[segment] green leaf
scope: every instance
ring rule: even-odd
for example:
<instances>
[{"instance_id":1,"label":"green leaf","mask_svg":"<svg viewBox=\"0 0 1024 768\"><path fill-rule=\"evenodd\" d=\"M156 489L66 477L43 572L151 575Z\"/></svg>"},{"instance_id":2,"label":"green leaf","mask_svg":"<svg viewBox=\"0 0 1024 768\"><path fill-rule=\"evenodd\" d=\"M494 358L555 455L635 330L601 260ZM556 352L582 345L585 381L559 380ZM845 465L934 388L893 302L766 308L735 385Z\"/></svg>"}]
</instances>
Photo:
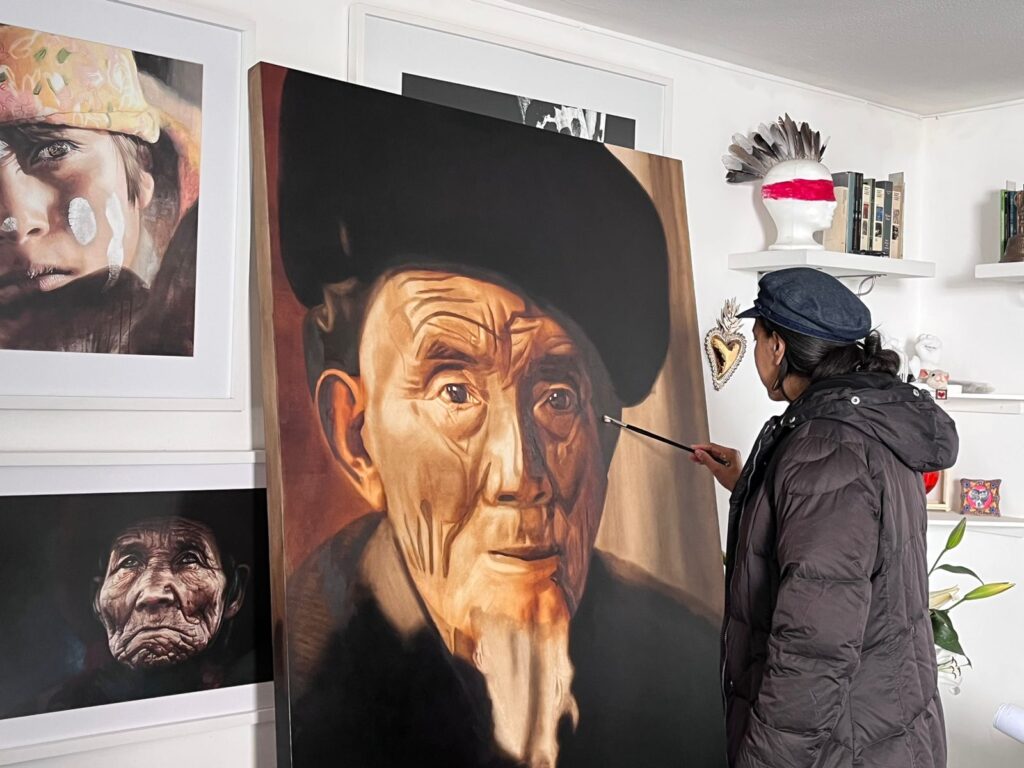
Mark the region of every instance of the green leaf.
<instances>
[{"instance_id":1,"label":"green leaf","mask_svg":"<svg viewBox=\"0 0 1024 768\"><path fill-rule=\"evenodd\" d=\"M944 570L948 572L964 575L968 575L976 579L981 583L984 583L982 579L973 571L963 566L947 565L943 565L937 566L936 570Z\"/></svg>"},{"instance_id":2,"label":"green leaf","mask_svg":"<svg viewBox=\"0 0 1024 768\"><path fill-rule=\"evenodd\" d=\"M946 610L931 610L930 612L935 644L948 651L962 656L966 655Z\"/></svg>"},{"instance_id":3,"label":"green leaf","mask_svg":"<svg viewBox=\"0 0 1024 768\"><path fill-rule=\"evenodd\" d=\"M72 53L65 48L61 48L56 57L59 64L63 64Z\"/></svg>"},{"instance_id":4,"label":"green leaf","mask_svg":"<svg viewBox=\"0 0 1024 768\"><path fill-rule=\"evenodd\" d=\"M947 540L944 551L947 552L957 547L961 542L965 534L966 524L966 518L963 518L954 528L951 532Z\"/></svg>"},{"instance_id":5,"label":"green leaf","mask_svg":"<svg viewBox=\"0 0 1024 768\"><path fill-rule=\"evenodd\" d=\"M47 53L47 49L48 48L44 47L36 51L34 55L34 59L38 61L42 61L45 57Z\"/></svg>"},{"instance_id":6,"label":"green leaf","mask_svg":"<svg viewBox=\"0 0 1024 768\"><path fill-rule=\"evenodd\" d=\"M983 599L994 596L1006 591L1014 586L1014 583L1004 582L999 583L993 583L983 584L969 592L963 598L963 600L976 600Z\"/></svg>"}]
</instances>

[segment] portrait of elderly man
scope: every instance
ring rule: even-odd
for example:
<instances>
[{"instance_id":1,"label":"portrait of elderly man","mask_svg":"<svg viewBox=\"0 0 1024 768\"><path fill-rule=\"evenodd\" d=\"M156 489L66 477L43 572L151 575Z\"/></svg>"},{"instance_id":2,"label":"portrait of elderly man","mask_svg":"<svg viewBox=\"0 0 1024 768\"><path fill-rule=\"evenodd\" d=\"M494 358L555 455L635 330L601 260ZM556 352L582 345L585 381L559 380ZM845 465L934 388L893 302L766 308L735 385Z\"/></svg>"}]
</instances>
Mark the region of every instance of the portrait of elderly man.
<instances>
[{"instance_id":1,"label":"portrait of elderly man","mask_svg":"<svg viewBox=\"0 0 1024 768\"><path fill-rule=\"evenodd\" d=\"M191 356L193 347L201 111L202 66L48 32L0 24L0 349ZM137 62L144 61L150 71L142 71Z\"/></svg>"},{"instance_id":2,"label":"portrait of elderly man","mask_svg":"<svg viewBox=\"0 0 1024 768\"><path fill-rule=\"evenodd\" d=\"M5 694L0 696L0 716L62 710L252 683L269 677L269 638L265 536L255 529L264 515L265 494L248 490L23 497L0 499L0 533L19 548L0 571L7 584L18 592L4 614L16 630L0 647L17 666L0 675ZM34 567L35 579L23 584L16 574L22 565L53 563L53 571Z\"/></svg>"},{"instance_id":3,"label":"portrait of elderly man","mask_svg":"<svg viewBox=\"0 0 1024 768\"><path fill-rule=\"evenodd\" d=\"M724 761L715 620L651 574L596 546L619 434L600 420L646 398L663 366L670 334L668 249L661 219L648 194L621 162L601 146L289 71L283 80L276 138L281 267L289 289L309 310L302 324L306 389L278 406L290 412L301 398L320 426L312 438L331 456L322 479L292 457L288 421L281 422L285 533L306 523L313 510L289 499L288 473L293 466L307 489L337 476L349 487L342 497L320 491L318 507L341 505L348 522L309 552L287 577L287 654L291 764L296 768L338 764L358 766L720 766ZM330 138L311 143L306 129L314 118L331 127Z\"/></svg>"}]
</instances>

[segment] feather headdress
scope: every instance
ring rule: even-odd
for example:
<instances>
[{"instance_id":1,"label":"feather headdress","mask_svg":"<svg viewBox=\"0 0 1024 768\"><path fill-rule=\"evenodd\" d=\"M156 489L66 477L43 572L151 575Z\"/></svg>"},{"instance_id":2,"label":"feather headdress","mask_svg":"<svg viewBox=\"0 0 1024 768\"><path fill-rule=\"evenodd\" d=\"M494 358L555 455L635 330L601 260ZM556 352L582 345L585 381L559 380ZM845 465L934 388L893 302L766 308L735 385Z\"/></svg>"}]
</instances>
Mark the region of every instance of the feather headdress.
<instances>
[{"instance_id":1,"label":"feather headdress","mask_svg":"<svg viewBox=\"0 0 1024 768\"><path fill-rule=\"evenodd\" d=\"M822 141L820 132L812 130L806 122L798 125L786 114L768 126L763 123L749 137L739 133L733 135L728 154L722 156L722 160L727 170L726 181L732 183L753 181L764 177L769 170L780 163L792 160L807 160L819 162L824 154L828 140Z\"/></svg>"}]
</instances>

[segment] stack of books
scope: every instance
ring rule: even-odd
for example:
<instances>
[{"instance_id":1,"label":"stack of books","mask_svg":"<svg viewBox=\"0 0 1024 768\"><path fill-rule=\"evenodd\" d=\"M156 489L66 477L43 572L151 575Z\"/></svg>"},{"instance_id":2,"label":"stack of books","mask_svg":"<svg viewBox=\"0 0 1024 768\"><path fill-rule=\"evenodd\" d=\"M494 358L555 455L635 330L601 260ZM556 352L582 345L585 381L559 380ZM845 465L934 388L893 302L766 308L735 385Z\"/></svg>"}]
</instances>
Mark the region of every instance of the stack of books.
<instances>
[{"instance_id":1,"label":"stack of books","mask_svg":"<svg viewBox=\"0 0 1024 768\"><path fill-rule=\"evenodd\" d=\"M1024 193L1016 191L1016 182L1007 182L1006 189L1000 191L1001 230L1000 237L1000 245L998 257L1001 259L1005 251L1008 240L1018 234L1020 211L1024 206Z\"/></svg>"},{"instance_id":2,"label":"stack of books","mask_svg":"<svg viewBox=\"0 0 1024 768\"><path fill-rule=\"evenodd\" d=\"M823 246L829 251L863 254L898 259L903 259L905 195L904 176L903 172L890 174L886 181L864 176L858 172L841 172L832 174L837 205L831 228L823 235Z\"/></svg>"}]
</instances>

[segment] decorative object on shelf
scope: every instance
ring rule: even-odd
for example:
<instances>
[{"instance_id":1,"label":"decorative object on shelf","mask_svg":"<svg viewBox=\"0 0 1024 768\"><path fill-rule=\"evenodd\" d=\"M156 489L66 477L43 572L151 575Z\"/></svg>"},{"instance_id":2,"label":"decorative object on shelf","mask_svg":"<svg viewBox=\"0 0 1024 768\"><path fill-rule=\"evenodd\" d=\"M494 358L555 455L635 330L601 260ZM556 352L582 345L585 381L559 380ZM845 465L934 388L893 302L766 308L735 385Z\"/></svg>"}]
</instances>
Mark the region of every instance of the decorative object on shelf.
<instances>
[{"instance_id":1,"label":"decorative object on shelf","mask_svg":"<svg viewBox=\"0 0 1024 768\"><path fill-rule=\"evenodd\" d=\"M927 378L929 370L939 367L942 349L942 341L937 336L925 333L918 336L914 348L914 354L909 361L909 371L913 381L923 381Z\"/></svg>"},{"instance_id":2,"label":"decorative object on shelf","mask_svg":"<svg viewBox=\"0 0 1024 768\"><path fill-rule=\"evenodd\" d=\"M968 515L993 516L1000 516L1000 501L1001 479L985 480L964 478L960 480L960 508L961 514Z\"/></svg>"},{"instance_id":3,"label":"decorative object on shelf","mask_svg":"<svg viewBox=\"0 0 1024 768\"><path fill-rule=\"evenodd\" d=\"M950 478L947 470L922 473L926 496L927 510L947 512L951 511L950 492Z\"/></svg>"},{"instance_id":4,"label":"decorative object on shelf","mask_svg":"<svg viewBox=\"0 0 1024 768\"><path fill-rule=\"evenodd\" d=\"M1015 192L1013 196L1013 211L1016 215L1016 220L1013 227L1015 234L1007 240L1005 248L1000 259L1000 263L1011 263L1024 262L1024 192Z\"/></svg>"},{"instance_id":5,"label":"decorative object on shelf","mask_svg":"<svg viewBox=\"0 0 1024 768\"><path fill-rule=\"evenodd\" d=\"M722 389L738 367L746 352L747 341L741 330L741 324L737 317L738 305L734 298L726 301L715 326L705 335L705 350L712 374L713 385L716 391Z\"/></svg>"},{"instance_id":6,"label":"decorative object on shelf","mask_svg":"<svg viewBox=\"0 0 1024 768\"><path fill-rule=\"evenodd\" d=\"M732 184L763 179L761 194L763 202L776 226L777 237L768 250L785 250L798 249L823 250L824 246L814 239L814 233L830 228L836 208L836 200L831 172L820 162L828 141L822 142L820 133L812 130L806 122L798 125L786 114L768 127L763 123L748 137L736 132L727 154L722 159L727 171L726 180Z\"/></svg>"},{"instance_id":7,"label":"decorative object on shelf","mask_svg":"<svg viewBox=\"0 0 1024 768\"><path fill-rule=\"evenodd\" d=\"M896 353L900 361L899 369L897 374L900 380L904 382L908 381L909 369L909 360L906 351L906 344L905 339L901 336L890 335L882 331L881 335L884 348L888 349Z\"/></svg>"},{"instance_id":8,"label":"decorative object on shelf","mask_svg":"<svg viewBox=\"0 0 1024 768\"><path fill-rule=\"evenodd\" d=\"M949 376L948 372L938 369L933 369L928 371L923 383L934 391L936 400L946 400L948 394Z\"/></svg>"},{"instance_id":9,"label":"decorative object on shelf","mask_svg":"<svg viewBox=\"0 0 1024 768\"><path fill-rule=\"evenodd\" d=\"M946 553L959 546L965 536L967 520L963 519L958 523L949 536L943 550L936 559L928 573L929 578L937 571L971 577L981 584L960 597L960 586L955 586L929 591L929 610L934 636L940 679L954 695L958 694L964 666L972 666L964 650L949 615L952 610L964 602L984 599L998 595L1013 587L1014 583L1006 582L986 583L971 569L959 565L939 564ZM956 657L963 657L963 663Z\"/></svg>"}]
</instances>

